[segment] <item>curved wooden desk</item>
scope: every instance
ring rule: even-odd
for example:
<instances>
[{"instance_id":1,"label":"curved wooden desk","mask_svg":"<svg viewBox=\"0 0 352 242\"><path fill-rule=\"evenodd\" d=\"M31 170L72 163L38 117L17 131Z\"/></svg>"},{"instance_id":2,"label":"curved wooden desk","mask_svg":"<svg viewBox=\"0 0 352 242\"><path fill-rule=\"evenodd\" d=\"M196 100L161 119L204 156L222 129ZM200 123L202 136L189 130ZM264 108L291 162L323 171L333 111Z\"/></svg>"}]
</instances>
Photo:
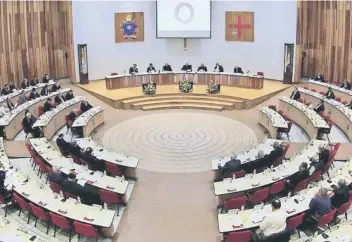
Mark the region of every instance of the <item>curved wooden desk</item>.
<instances>
[{"instance_id":1,"label":"curved wooden desk","mask_svg":"<svg viewBox=\"0 0 352 242\"><path fill-rule=\"evenodd\" d=\"M285 115L291 120L292 120L302 128L309 135L310 139L314 139L317 135L320 129L329 129L329 126L325 120L318 114L313 110L309 108L305 105L299 102L294 100L287 97L279 98L279 109L282 110Z\"/></svg>"},{"instance_id":2,"label":"curved wooden desk","mask_svg":"<svg viewBox=\"0 0 352 242\"><path fill-rule=\"evenodd\" d=\"M288 128L288 125L285 119L277 112L267 107L262 107L258 109L259 111L259 123L265 128L266 128L272 138L277 138L278 136L278 130L279 128L283 129Z\"/></svg>"},{"instance_id":3,"label":"curved wooden desk","mask_svg":"<svg viewBox=\"0 0 352 242\"><path fill-rule=\"evenodd\" d=\"M301 93L301 97L310 102L311 102L312 105L316 106L320 101L322 98L324 101L325 113L332 117L332 121L348 136L349 140L352 141L352 110L346 107L341 103L333 99L327 99L322 95L316 92L314 92L301 88L299 88L299 92Z\"/></svg>"},{"instance_id":4,"label":"curved wooden desk","mask_svg":"<svg viewBox=\"0 0 352 242\"><path fill-rule=\"evenodd\" d=\"M310 89L316 89L317 92L324 91L325 93L330 86L333 90L336 97L338 97L342 98L342 100L350 102L349 101L351 100L352 96L352 91L347 89L341 88L338 86L337 86L323 82L313 81L315 80L309 80L309 85L308 85Z\"/></svg>"},{"instance_id":5,"label":"curved wooden desk","mask_svg":"<svg viewBox=\"0 0 352 242\"><path fill-rule=\"evenodd\" d=\"M43 129L44 135L47 139L52 139L52 138L58 130L66 124L65 116L69 114L72 110L84 100L88 100L84 97L79 96L74 98L59 105L54 109L45 113L37 119L37 120L33 125L33 127L40 127Z\"/></svg>"},{"instance_id":6,"label":"curved wooden desk","mask_svg":"<svg viewBox=\"0 0 352 242\"><path fill-rule=\"evenodd\" d=\"M28 101L25 103L17 107L9 113L8 113L0 119L0 126L6 126L5 130L6 138L7 140L11 140L15 138L18 133L22 130L22 121L25 116L25 111L28 109L30 113L34 116L36 109L36 107L41 106L43 106L46 101L48 97L53 97L59 94L61 95L65 95L70 89L68 87L67 89L63 89L58 92L52 93L51 93L47 96L42 96L36 99Z\"/></svg>"},{"instance_id":7,"label":"curved wooden desk","mask_svg":"<svg viewBox=\"0 0 352 242\"><path fill-rule=\"evenodd\" d=\"M101 124L104 123L104 108L100 107L94 107L89 110L81 115L73 122L72 127L82 127L83 129L83 137L88 137L93 130Z\"/></svg>"},{"instance_id":8,"label":"curved wooden desk","mask_svg":"<svg viewBox=\"0 0 352 242\"><path fill-rule=\"evenodd\" d=\"M115 89L130 87L141 87L143 83L153 82L159 85L167 84L170 85L177 84L181 81L185 80L192 81L196 84L203 85L207 85L211 79L218 82L224 86L228 86L248 88L257 89L262 89L264 82L264 76L250 75L244 74L244 75L232 73L199 72L161 72L159 73L137 73L134 75L125 74L127 75L106 76L105 78L106 88L110 90Z\"/></svg>"}]
</instances>

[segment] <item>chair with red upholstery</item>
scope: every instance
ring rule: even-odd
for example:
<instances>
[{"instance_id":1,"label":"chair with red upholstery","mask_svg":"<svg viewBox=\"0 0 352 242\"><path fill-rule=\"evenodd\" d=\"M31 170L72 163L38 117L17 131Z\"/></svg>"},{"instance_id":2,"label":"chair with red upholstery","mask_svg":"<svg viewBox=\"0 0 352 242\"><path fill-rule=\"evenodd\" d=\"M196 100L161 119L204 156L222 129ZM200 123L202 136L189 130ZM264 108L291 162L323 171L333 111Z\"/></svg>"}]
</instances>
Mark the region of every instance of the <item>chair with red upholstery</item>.
<instances>
[{"instance_id":1,"label":"chair with red upholstery","mask_svg":"<svg viewBox=\"0 0 352 242\"><path fill-rule=\"evenodd\" d=\"M34 227L36 227L38 219L38 218L46 222L47 222L47 229L46 234L48 234L49 229L50 219L49 215L40 207L38 207L31 203L29 203L30 209L31 207L31 212L36 218Z\"/></svg>"},{"instance_id":2,"label":"chair with red upholstery","mask_svg":"<svg viewBox=\"0 0 352 242\"><path fill-rule=\"evenodd\" d=\"M310 183L317 182L321 177L323 170L321 169L317 169L319 170L315 170L311 176L310 175L309 180L308 182Z\"/></svg>"},{"instance_id":3,"label":"chair with red upholstery","mask_svg":"<svg viewBox=\"0 0 352 242\"><path fill-rule=\"evenodd\" d=\"M342 101L342 104L347 105L348 103L348 101Z\"/></svg>"},{"instance_id":4,"label":"chair with red upholstery","mask_svg":"<svg viewBox=\"0 0 352 242\"><path fill-rule=\"evenodd\" d=\"M311 89L312 92L316 92L316 89Z\"/></svg>"},{"instance_id":5,"label":"chair with red upholstery","mask_svg":"<svg viewBox=\"0 0 352 242\"><path fill-rule=\"evenodd\" d=\"M29 213L30 209L29 204L16 193L13 193L13 197L15 202L16 202L20 209L19 210L19 214L18 216L20 216L20 214L21 214L23 210L27 210L28 212L28 220L27 224L29 224L30 216L30 211Z\"/></svg>"},{"instance_id":6,"label":"chair with red upholstery","mask_svg":"<svg viewBox=\"0 0 352 242\"><path fill-rule=\"evenodd\" d=\"M117 75L119 74L115 72L112 72L110 75L112 76Z\"/></svg>"},{"instance_id":7,"label":"chair with red upholstery","mask_svg":"<svg viewBox=\"0 0 352 242\"><path fill-rule=\"evenodd\" d=\"M105 166L107 173L108 173L113 176L121 176L123 175L123 171L122 170L118 165L110 163L111 162L105 162Z\"/></svg>"},{"instance_id":8,"label":"chair with red upholstery","mask_svg":"<svg viewBox=\"0 0 352 242\"><path fill-rule=\"evenodd\" d=\"M320 114L319 115L324 118L325 118L325 115L323 111L322 111L318 113Z\"/></svg>"},{"instance_id":9,"label":"chair with red upholstery","mask_svg":"<svg viewBox=\"0 0 352 242\"><path fill-rule=\"evenodd\" d=\"M72 225L68 219L60 215L58 215L54 213L50 212L49 215L51 219L52 224L54 224L54 237L56 237L56 233L57 227L61 227L60 228L69 230L69 242L71 241L72 227Z\"/></svg>"},{"instance_id":10,"label":"chair with red upholstery","mask_svg":"<svg viewBox=\"0 0 352 242\"><path fill-rule=\"evenodd\" d=\"M40 105L40 106L37 107L37 115L38 119L43 113L44 115L44 107Z\"/></svg>"},{"instance_id":11,"label":"chair with red upholstery","mask_svg":"<svg viewBox=\"0 0 352 242\"><path fill-rule=\"evenodd\" d=\"M268 107L273 110L276 111L276 105L269 105Z\"/></svg>"},{"instance_id":12,"label":"chair with red upholstery","mask_svg":"<svg viewBox=\"0 0 352 242\"><path fill-rule=\"evenodd\" d=\"M80 159L81 165L89 167L87 168L91 170L91 166L90 163L82 159Z\"/></svg>"},{"instance_id":13,"label":"chair with red upholstery","mask_svg":"<svg viewBox=\"0 0 352 242\"><path fill-rule=\"evenodd\" d=\"M325 96L325 92L324 91L321 91L318 93L322 95Z\"/></svg>"},{"instance_id":14,"label":"chair with red upholstery","mask_svg":"<svg viewBox=\"0 0 352 242\"><path fill-rule=\"evenodd\" d=\"M304 103L302 99L300 97L297 101L301 103Z\"/></svg>"},{"instance_id":15,"label":"chair with red upholstery","mask_svg":"<svg viewBox=\"0 0 352 242\"><path fill-rule=\"evenodd\" d=\"M293 190L292 193L293 191L293 195L294 194L302 190L306 189L308 184L309 178L308 178L304 180L303 180L297 184L296 185Z\"/></svg>"},{"instance_id":16,"label":"chair with red upholstery","mask_svg":"<svg viewBox=\"0 0 352 242\"><path fill-rule=\"evenodd\" d=\"M59 192L64 190L63 189L61 185L53 182L49 181L50 187L55 193L61 193Z\"/></svg>"},{"instance_id":17,"label":"chair with red upholstery","mask_svg":"<svg viewBox=\"0 0 352 242\"><path fill-rule=\"evenodd\" d=\"M260 76L264 76L264 72L259 71L258 73L257 71L257 75Z\"/></svg>"},{"instance_id":18,"label":"chair with red upholstery","mask_svg":"<svg viewBox=\"0 0 352 242\"><path fill-rule=\"evenodd\" d=\"M244 177L246 173L245 172L244 170L239 170L241 171L238 171L231 173L231 177L234 177L235 179Z\"/></svg>"},{"instance_id":19,"label":"chair with red upholstery","mask_svg":"<svg viewBox=\"0 0 352 242\"><path fill-rule=\"evenodd\" d=\"M274 195L278 194L284 190L285 188L286 181L285 179L277 182L275 182L275 183L271 185L270 190L270 195Z\"/></svg>"},{"instance_id":20,"label":"chair with red upholstery","mask_svg":"<svg viewBox=\"0 0 352 242\"><path fill-rule=\"evenodd\" d=\"M37 163L39 167L38 172L38 176L40 171L40 178L41 178L43 174L48 174L48 170L46 164L44 164L44 163L40 158L39 160L38 158Z\"/></svg>"},{"instance_id":21,"label":"chair with red upholstery","mask_svg":"<svg viewBox=\"0 0 352 242\"><path fill-rule=\"evenodd\" d=\"M53 169L48 166L46 167L47 171L47 175L46 184L48 183L49 177L50 174L54 173Z\"/></svg>"},{"instance_id":22,"label":"chair with red upholstery","mask_svg":"<svg viewBox=\"0 0 352 242\"><path fill-rule=\"evenodd\" d=\"M81 223L77 221L74 221L73 223L75 232L78 233L78 239L80 239L80 235L82 235L86 237L92 238L96 238L96 241L98 241L99 235L98 230L93 226L89 224Z\"/></svg>"},{"instance_id":23,"label":"chair with red upholstery","mask_svg":"<svg viewBox=\"0 0 352 242\"><path fill-rule=\"evenodd\" d=\"M307 90L309 90L309 88L305 86L303 88Z\"/></svg>"},{"instance_id":24,"label":"chair with red upholstery","mask_svg":"<svg viewBox=\"0 0 352 242\"><path fill-rule=\"evenodd\" d=\"M269 196L269 188L265 188L255 191L251 196L250 193L247 197L249 203L254 204L252 205L258 204L265 201Z\"/></svg>"},{"instance_id":25,"label":"chair with red upholstery","mask_svg":"<svg viewBox=\"0 0 352 242\"><path fill-rule=\"evenodd\" d=\"M231 198L227 200L224 201L224 209L227 211L233 209L241 209L242 206L246 206L247 198L247 197L243 195L243 196Z\"/></svg>"},{"instance_id":26,"label":"chair with red upholstery","mask_svg":"<svg viewBox=\"0 0 352 242\"><path fill-rule=\"evenodd\" d=\"M335 100L339 102L341 102L341 98L340 97L336 97Z\"/></svg>"},{"instance_id":27,"label":"chair with red upholstery","mask_svg":"<svg viewBox=\"0 0 352 242\"><path fill-rule=\"evenodd\" d=\"M336 143L334 146L334 150L333 151L337 152L341 144L342 143Z\"/></svg>"},{"instance_id":28,"label":"chair with red upholstery","mask_svg":"<svg viewBox=\"0 0 352 242\"><path fill-rule=\"evenodd\" d=\"M349 209L351 204L350 200L349 202L347 202L343 204L338 208L337 212L337 216L344 214L345 214L346 221L347 219L348 221L347 212Z\"/></svg>"},{"instance_id":29,"label":"chair with red upholstery","mask_svg":"<svg viewBox=\"0 0 352 242\"><path fill-rule=\"evenodd\" d=\"M336 214L336 210L335 209L330 212L326 214L325 214L318 219L316 226L316 228L320 228L325 226L327 225L330 230L330 224L334 218L335 214Z\"/></svg>"},{"instance_id":30,"label":"chair with red upholstery","mask_svg":"<svg viewBox=\"0 0 352 242\"><path fill-rule=\"evenodd\" d=\"M286 223L286 229L290 230L294 230L297 229L299 237L300 238L301 238L299 229L296 228L302 224L305 214L306 213L302 213L300 214L288 219Z\"/></svg>"},{"instance_id":31,"label":"chair with red upholstery","mask_svg":"<svg viewBox=\"0 0 352 242\"><path fill-rule=\"evenodd\" d=\"M283 159L287 159L286 156L287 153L289 148L290 148L290 144L288 144L284 146L283 155L282 154ZM292 124L291 125L292 127Z\"/></svg>"},{"instance_id":32,"label":"chair with red upholstery","mask_svg":"<svg viewBox=\"0 0 352 242\"><path fill-rule=\"evenodd\" d=\"M230 232L227 237L226 236L225 242L247 242L251 241L251 232L248 230L246 230L244 231Z\"/></svg>"},{"instance_id":33,"label":"chair with red upholstery","mask_svg":"<svg viewBox=\"0 0 352 242\"><path fill-rule=\"evenodd\" d=\"M108 191L103 189L100 189L99 196L101 201L106 203L109 204L117 204L117 217L119 214L119 205L122 204L124 205L125 203L122 198L120 198L118 194L115 192Z\"/></svg>"},{"instance_id":34,"label":"chair with red upholstery","mask_svg":"<svg viewBox=\"0 0 352 242\"><path fill-rule=\"evenodd\" d=\"M36 154L32 149L31 145L29 143L25 143L25 145L27 149L30 154L31 158L30 157L30 161L32 161L32 168L34 164L35 165L33 157L37 156L36 155Z\"/></svg>"},{"instance_id":35,"label":"chair with red upholstery","mask_svg":"<svg viewBox=\"0 0 352 242\"><path fill-rule=\"evenodd\" d=\"M72 120L70 120L68 115L65 116L65 121L67 130L66 135L70 129L72 133L72 124L73 124Z\"/></svg>"},{"instance_id":36,"label":"chair with red upholstery","mask_svg":"<svg viewBox=\"0 0 352 242\"><path fill-rule=\"evenodd\" d=\"M71 155L71 159L72 157L73 162L79 165L81 165L81 159L77 156L72 153L70 153Z\"/></svg>"},{"instance_id":37,"label":"chair with red upholstery","mask_svg":"<svg viewBox=\"0 0 352 242\"><path fill-rule=\"evenodd\" d=\"M288 116L284 114L284 115L281 116L287 121L289 120Z\"/></svg>"},{"instance_id":38,"label":"chair with red upholstery","mask_svg":"<svg viewBox=\"0 0 352 242\"><path fill-rule=\"evenodd\" d=\"M283 113L283 110L279 110L278 112L282 117Z\"/></svg>"}]
</instances>

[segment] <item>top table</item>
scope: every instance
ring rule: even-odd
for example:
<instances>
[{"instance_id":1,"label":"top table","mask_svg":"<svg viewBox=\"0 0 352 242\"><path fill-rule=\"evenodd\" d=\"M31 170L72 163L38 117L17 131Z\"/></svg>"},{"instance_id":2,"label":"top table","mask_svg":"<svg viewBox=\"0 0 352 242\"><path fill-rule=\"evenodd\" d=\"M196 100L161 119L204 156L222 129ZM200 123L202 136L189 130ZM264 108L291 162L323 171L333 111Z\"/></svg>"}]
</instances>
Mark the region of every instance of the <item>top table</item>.
<instances>
[{"instance_id":1,"label":"top table","mask_svg":"<svg viewBox=\"0 0 352 242\"><path fill-rule=\"evenodd\" d=\"M107 76L105 78L106 88L110 90L115 89L131 87L140 87L143 83L153 82L160 85L167 84L165 85L176 84L185 80L192 81L196 84L203 85L207 85L210 80L216 81L221 85L226 86L239 87L257 89L262 89L264 82L264 78L263 76L244 74L229 73L207 72L185 72L181 71L179 72L170 72L148 73L137 73L133 75L127 74L123 75Z\"/></svg>"}]
</instances>

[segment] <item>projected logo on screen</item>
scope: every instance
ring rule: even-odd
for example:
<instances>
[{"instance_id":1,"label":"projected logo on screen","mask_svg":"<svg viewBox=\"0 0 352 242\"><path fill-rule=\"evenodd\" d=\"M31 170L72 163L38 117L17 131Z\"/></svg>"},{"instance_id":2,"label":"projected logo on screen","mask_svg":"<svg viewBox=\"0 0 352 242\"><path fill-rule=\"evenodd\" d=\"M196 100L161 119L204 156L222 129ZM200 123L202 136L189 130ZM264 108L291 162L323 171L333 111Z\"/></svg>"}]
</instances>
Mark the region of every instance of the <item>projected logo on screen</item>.
<instances>
[{"instance_id":1,"label":"projected logo on screen","mask_svg":"<svg viewBox=\"0 0 352 242\"><path fill-rule=\"evenodd\" d=\"M188 3L183 2L179 4L178 4L175 9L174 12L174 17L179 21L186 24L187 23L188 23L193 20L194 14L194 9L192 5Z\"/></svg>"}]
</instances>

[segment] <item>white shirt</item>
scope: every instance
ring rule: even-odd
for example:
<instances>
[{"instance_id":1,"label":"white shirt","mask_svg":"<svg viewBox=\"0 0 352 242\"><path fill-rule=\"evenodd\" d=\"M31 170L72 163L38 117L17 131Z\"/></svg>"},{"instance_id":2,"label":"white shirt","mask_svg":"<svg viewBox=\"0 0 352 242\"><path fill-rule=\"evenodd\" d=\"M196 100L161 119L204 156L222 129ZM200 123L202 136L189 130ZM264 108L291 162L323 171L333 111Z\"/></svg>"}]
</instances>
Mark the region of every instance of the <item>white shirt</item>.
<instances>
[{"instance_id":1,"label":"white shirt","mask_svg":"<svg viewBox=\"0 0 352 242\"><path fill-rule=\"evenodd\" d=\"M10 111L9 109L2 106L0 108L0 116L2 117L3 116Z\"/></svg>"},{"instance_id":2,"label":"white shirt","mask_svg":"<svg viewBox=\"0 0 352 242\"><path fill-rule=\"evenodd\" d=\"M264 219L260 225L260 228L265 236L269 236L276 233L282 232L286 227L286 214L284 211L280 210L276 210L267 214Z\"/></svg>"}]
</instances>

